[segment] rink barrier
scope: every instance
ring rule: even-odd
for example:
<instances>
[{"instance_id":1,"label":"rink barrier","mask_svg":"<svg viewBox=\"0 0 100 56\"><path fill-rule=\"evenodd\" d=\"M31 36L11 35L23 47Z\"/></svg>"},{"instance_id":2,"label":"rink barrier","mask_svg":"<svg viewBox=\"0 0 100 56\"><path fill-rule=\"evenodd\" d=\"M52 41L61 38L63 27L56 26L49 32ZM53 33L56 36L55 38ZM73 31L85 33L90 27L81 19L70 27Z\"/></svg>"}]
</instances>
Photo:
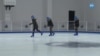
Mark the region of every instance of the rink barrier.
<instances>
[{"instance_id":1,"label":"rink barrier","mask_svg":"<svg viewBox=\"0 0 100 56\"><path fill-rule=\"evenodd\" d=\"M56 33L74 33L76 31L53 31ZM14 32L0 32L1 33L32 33L32 31L27 31L23 32L25 31L21 32L16 32L18 31ZM79 31L79 33L95 33L100 34L100 32L96 32L84 31ZM49 33L49 31L41 31L44 33ZM37 33L39 32L34 32Z\"/></svg>"}]
</instances>

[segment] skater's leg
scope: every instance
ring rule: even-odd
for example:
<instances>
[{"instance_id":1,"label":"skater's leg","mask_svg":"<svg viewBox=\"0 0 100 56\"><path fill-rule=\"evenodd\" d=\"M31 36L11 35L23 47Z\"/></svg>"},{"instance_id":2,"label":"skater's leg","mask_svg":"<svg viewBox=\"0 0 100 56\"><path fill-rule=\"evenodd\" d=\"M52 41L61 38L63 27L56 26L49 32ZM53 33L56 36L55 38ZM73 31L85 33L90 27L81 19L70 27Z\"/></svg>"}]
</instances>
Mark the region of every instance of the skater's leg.
<instances>
[{"instance_id":1,"label":"skater's leg","mask_svg":"<svg viewBox=\"0 0 100 56\"><path fill-rule=\"evenodd\" d=\"M34 27L32 32L32 36L30 37L34 37L35 27Z\"/></svg>"},{"instance_id":2,"label":"skater's leg","mask_svg":"<svg viewBox=\"0 0 100 56\"><path fill-rule=\"evenodd\" d=\"M49 37L50 35L51 37L53 32L52 31L52 26L49 27L50 33Z\"/></svg>"},{"instance_id":3,"label":"skater's leg","mask_svg":"<svg viewBox=\"0 0 100 56\"><path fill-rule=\"evenodd\" d=\"M37 27L36 30L41 33L42 36L43 34Z\"/></svg>"},{"instance_id":4,"label":"skater's leg","mask_svg":"<svg viewBox=\"0 0 100 56\"><path fill-rule=\"evenodd\" d=\"M75 27L75 35L78 35L78 27Z\"/></svg>"},{"instance_id":5,"label":"skater's leg","mask_svg":"<svg viewBox=\"0 0 100 56\"><path fill-rule=\"evenodd\" d=\"M53 30L53 26L52 25L50 31L52 36L54 36L54 34L55 34Z\"/></svg>"},{"instance_id":6,"label":"skater's leg","mask_svg":"<svg viewBox=\"0 0 100 56\"><path fill-rule=\"evenodd\" d=\"M51 26L49 28L50 32L49 36L52 35L52 31Z\"/></svg>"},{"instance_id":7,"label":"skater's leg","mask_svg":"<svg viewBox=\"0 0 100 56\"><path fill-rule=\"evenodd\" d=\"M78 27L76 30L76 34L78 35Z\"/></svg>"}]
</instances>

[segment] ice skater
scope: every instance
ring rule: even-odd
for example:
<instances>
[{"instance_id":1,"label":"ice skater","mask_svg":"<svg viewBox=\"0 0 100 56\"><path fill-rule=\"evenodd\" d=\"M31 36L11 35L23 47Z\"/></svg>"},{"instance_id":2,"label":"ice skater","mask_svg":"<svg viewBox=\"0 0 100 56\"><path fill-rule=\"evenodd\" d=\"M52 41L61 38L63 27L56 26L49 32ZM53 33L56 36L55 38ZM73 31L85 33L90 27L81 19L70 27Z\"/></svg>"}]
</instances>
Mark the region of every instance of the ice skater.
<instances>
[{"instance_id":1,"label":"ice skater","mask_svg":"<svg viewBox=\"0 0 100 56\"><path fill-rule=\"evenodd\" d=\"M74 18L75 28L75 34L73 35L77 36L78 34L79 23L79 19L75 16Z\"/></svg>"},{"instance_id":2,"label":"ice skater","mask_svg":"<svg viewBox=\"0 0 100 56\"><path fill-rule=\"evenodd\" d=\"M44 34L38 29L38 25L35 17L32 15L31 17L32 21L33 22L28 25L33 25L33 27L32 36L30 37L34 37L34 34L35 30L36 30L41 33L42 36Z\"/></svg>"},{"instance_id":3,"label":"ice skater","mask_svg":"<svg viewBox=\"0 0 100 56\"><path fill-rule=\"evenodd\" d=\"M54 36L54 34L55 34L53 30L53 26L54 26L52 21L50 17L47 17L47 25L49 28L50 32L49 36Z\"/></svg>"}]
</instances>

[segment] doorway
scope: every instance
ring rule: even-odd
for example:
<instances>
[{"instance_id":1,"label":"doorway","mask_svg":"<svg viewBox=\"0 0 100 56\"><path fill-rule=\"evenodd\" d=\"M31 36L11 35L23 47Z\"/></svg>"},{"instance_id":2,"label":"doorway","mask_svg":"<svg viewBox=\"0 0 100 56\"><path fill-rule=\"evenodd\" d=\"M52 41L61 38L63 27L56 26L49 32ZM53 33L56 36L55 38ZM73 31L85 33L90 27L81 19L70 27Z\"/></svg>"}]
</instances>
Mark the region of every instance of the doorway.
<instances>
[{"instance_id":1,"label":"doorway","mask_svg":"<svg viewBox=\"0 0 100 56\"><path fill-rule=\"evenodd\" d=\"M69 30L74 30L74 21L75 11L73 10L69 10Z\"/></svg>"}]
</instances>

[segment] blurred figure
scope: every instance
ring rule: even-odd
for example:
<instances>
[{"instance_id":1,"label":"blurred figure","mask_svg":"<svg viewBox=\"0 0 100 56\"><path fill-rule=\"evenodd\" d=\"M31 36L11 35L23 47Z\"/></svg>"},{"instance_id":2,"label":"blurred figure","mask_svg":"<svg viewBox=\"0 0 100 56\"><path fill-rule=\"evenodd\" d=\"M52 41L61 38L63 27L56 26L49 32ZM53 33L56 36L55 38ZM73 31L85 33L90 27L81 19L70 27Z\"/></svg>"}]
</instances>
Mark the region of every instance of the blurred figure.
<instances>
[{"instance_id":1,"label":"blurred figure","mask_svg":"<svg viewBox=\"0 0 100 56\"><path fill-rule=\"evenodd\" d=\"M34 34L35 30L36 30L41 33L42 36L44 34L38 29L38 25L35 17L32 15L31 17L32 21L33 22L28 25L32 25L31 24L33 25L33 29L32 36L30 37L34 37Z\"/></svg>"},{"instance_id":2,"label":"blurred figure","mask_svg":"<svg viewBox=\"0 0 100 56\"><path fill-rule=\"evenodd\" d=\"M53 26L54 26L52 21L51 18L47 17L47 26L48 26L50 31L50 35L48 36L54 36L55 33L53 31Z\"/></svg>"},{"instance_id":3,"label":"blurred figure","mask_svg":"<svg viewBox=\"0 0 100 56\"><path fill-rule=\"evenodd\" d=\"M78 35L78 31L79 25L79 20L75 15L74 19L75 27L75 34L73 35Z\"/></svg>"}]
</instances>

